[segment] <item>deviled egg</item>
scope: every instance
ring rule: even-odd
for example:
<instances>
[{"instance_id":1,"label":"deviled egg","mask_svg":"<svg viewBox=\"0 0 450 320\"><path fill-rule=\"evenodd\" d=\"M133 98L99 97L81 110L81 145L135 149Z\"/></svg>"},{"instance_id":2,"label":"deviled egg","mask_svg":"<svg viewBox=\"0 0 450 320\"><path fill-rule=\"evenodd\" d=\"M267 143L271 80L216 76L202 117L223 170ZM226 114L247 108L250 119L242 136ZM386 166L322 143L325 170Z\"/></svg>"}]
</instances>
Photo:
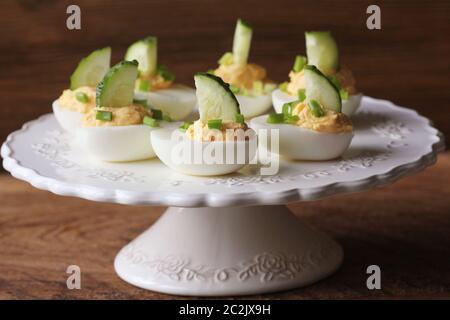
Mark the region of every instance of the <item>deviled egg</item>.
<instances>
[{"instance_id":1,"label":"deviled egg","mask_svg":"<svg viewBox=\"0 0 450 320\"><path fill-rule=\"evenodd\" d=\"M253 30L250 24L239 18L236 26L233 43L233 50L224 54L218 62L220 66L216 69L209 72L220 77L224 81L230 84L230 89L235 94L240 105L240 109L245 118L251 118L263 114L269 110L272 104L270 94L276 88L275 84L268 80L265 68L255 63L248 63L248 58L250 50L252 34Z\"/></svg>"},{"instance_id":2,"label":"deviled egg","mask_svg":"<svg viewBox=\"0 0 450 320\"><path fill-rule=\"evenodd\" d=\"M52 105L54 115L61 127L67 131L72 132L81 127L83 115L95 108L96 85L101 81L103 77L110 67L111 49L107 47L92 52L91 54L81 60L70 78L70 88L63 91L59 99L55 100Z\"/></svg>"},{"instance_id":3,"label":"deviled egg","mask_svg":"<svg viewBox=\"0 0 450 320\"><path fill-rule=\"evenodd\" d=\"M341 156L350 145L353 135L353 128L350 118L341 111L341 98L339 92L329 79L314 66L306 65L303 69L305 81L305 96L283 105L281 113L274 113L252 119L249 126L256 130L265 129L269 131L273 129L279 130L278 135L280 141L271 141L272 135L269 133L267 146L259 146L290 159L297 160L328 160Z\"/></svg>"},{"instance_id":4,"label":"deviled egg","mask_svg":"<svg viewBox=\"0 0 450 320\"><path fill-rule=\"evenodd\" d=\"M319 31L315 32L305 32L307 57L300 55L296 56L294 65L289 74L290 81L280 84L279 88L272 93L272 100L275 110L280 113L283 105L288 102L291 102L304 95L305 83L305 77L303 67L307 64L316 66L321 72L329 78L339 91L342 101L342 112L348 116L354 114L359 107L362 98L362 94L358 92L355 86L355 80L352 73L348 68L340 66L338 48L336 43L330 32Z\"/></svg>"},{"instance_id":5,"label":"deviled egg","mask_svg":"<svg viewBox=\"0 0 450 320\"><path fill-rule=\"evenodd\" d=\"M195 93L193 89L184 85L174 83L175 76L166 66L157 63L157 37L148 37L132 44L127 50L125 57L127 61L137 60L139 64L138 69L139 73L135 85L135 97L139 100L146 100L148 104L155 108L160 110L169 116L174 120L181 120L187 117L194 109L196 102Z\"/></svg>"},{"instance_id":6,"label":"deviled egg","mask_svg":"<svg viewBox=\"0 0 450 320\"><path fill-rule=\"evenodd\" d=\"M97 87L96 94L96 107L90 110L84 115L82 127L76 131L81 144L89 154L103 161L118 162L141 160L156 157L150 142L150 132L163 125L165 117L161 110L151 109L144 104L133 99L135 81L138 74L138 61L122 61L109 70Z\"/></svg>"},{"instance_id":7,"label":"deviled egg","mask_svg":"<svg viewBox=\"0 0 450 320\"><path fill-rule=\"evenodd\" d=\"M173 130L162 129L151 133L151 139L154 150L161 161L174 170L189 175L209 176L229 174L242 168L252 160L256 153L256 136L254 131L248 128L240 111L238 101L226 83L218 77L207 73L199 73L195 75L196 94L199 107L200 119L192 123L184 123L179 129Z\"/></svg>"}]
</instances>

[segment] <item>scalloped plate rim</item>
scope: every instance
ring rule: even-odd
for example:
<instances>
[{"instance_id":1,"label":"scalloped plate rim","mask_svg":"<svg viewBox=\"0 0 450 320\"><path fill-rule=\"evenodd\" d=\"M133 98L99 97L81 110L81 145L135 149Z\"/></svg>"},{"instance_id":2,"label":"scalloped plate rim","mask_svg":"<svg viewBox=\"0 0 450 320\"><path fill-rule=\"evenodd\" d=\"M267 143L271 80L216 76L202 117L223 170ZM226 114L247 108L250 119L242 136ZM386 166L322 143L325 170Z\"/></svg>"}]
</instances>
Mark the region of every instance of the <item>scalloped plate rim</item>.
<instances>
[{"instance_id":1,"label":"scalloped plate rim","mask_svg":"<svg viewBox=\"0 0 450 320\"><path fill-rule=\"evenodd\" d=\"M24 124L20 129L11 133L1 147L1 155L3 159L3 167L16 178L27 182L39 189L48 191L63 196L72 196L94 201L136 205L155 205L185 207L216 207L283 204L301 201L310 201L338 194L364 191L390 184L401 178L420 171L436 162L437 154L445 149L445 144L443 134L432 126L432 122L414 110L396 105L390 101L364 96L364 99L386 104L410 113L424 121L435 134L437 141L431 145L431 150L418 158L387 171L364 178L343 182L336 182L317 187L304 189L296 188L277 192L269 191L257 191L235 194L205 193L192 193L162 192L149 191L139 192L120 189L110 190L85 184L64 182L57 179L40 175L34 169L23 166L15 159L11 157L12 151L9 144L17 134L27 130L32 124L52 115L53 114L45 114Z\"/></svg>"}]
</instances>

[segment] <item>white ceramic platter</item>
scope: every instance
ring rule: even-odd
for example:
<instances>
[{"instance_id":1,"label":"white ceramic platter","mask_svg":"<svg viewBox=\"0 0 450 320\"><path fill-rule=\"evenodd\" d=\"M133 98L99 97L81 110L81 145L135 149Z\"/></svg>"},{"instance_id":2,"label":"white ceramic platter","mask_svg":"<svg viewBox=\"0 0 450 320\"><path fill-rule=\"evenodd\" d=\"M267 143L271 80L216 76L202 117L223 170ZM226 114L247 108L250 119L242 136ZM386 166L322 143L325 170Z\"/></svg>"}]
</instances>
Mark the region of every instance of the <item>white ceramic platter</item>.
<instances>
[{"instance_id":1,"label":"white ceramic platter","mask_svg":"<svg viewBox=\"0 0 450 320\"><path fill-rule=\"evenodd\" d=\"M355 125L355 135L351 145L342 158L323 162L297 162L281 161L279 173L271 176L260 176L258 165L249 166L232 175L210 178L186 176L170 170L157 159L130 163L102 163L82 153L74 138L59 127L53 115L45 115L24 125L22 129L9 135L1 150L4 168L17 178L27 181L36 187L61 195L74 196L91 200L130 204L163 205L182 208L171 208L148 230L124 248L116 257L115 268L120 277L137 286L166 293L209 296L250 294L289 289L309 284L327 276L336 270L342 262L342 250L338 244L324 235L305 226L293 217L284 206L265 206L297 201L313 200L340 193L361 191L391 183L400 178L418 171L434 163L438 152L444 149L443 137L426 119L412 110L396 106L388 101L364 97L359 111L351 118Z\"/></svg>"},{"instance_id":2,"label":"white ceramic platter","mask_svg":"<svg viewBox=\"0 0 450 320\"><path fill-rule=\"evenodd\" d=\"M341 159L322 162L281 162L279 173L273 176L260 176L258 165L247 167L236 174L214 178L202 178L183 175L170 170L157 159L130 163L102 163L82 153L74 140L59 127L53 115L45 115L24 125L22 129L11 134L3 145L1 154L4 159L4 167L16 177L27 181L37 187L62 195L70 195L97 201L104 201L128 204L141 204L192 207L210 206L221 207L240 205L276 204L296 201L311 200L342 192L358 191L389 183L409 173L419 170L435 161L437 151L443 149L443 142L437 130L430 126L429 120L408 109L398 107L387 101L364 97L361 109L353 120L356 128L353 143Z\"/></svg>"}]
</instances>

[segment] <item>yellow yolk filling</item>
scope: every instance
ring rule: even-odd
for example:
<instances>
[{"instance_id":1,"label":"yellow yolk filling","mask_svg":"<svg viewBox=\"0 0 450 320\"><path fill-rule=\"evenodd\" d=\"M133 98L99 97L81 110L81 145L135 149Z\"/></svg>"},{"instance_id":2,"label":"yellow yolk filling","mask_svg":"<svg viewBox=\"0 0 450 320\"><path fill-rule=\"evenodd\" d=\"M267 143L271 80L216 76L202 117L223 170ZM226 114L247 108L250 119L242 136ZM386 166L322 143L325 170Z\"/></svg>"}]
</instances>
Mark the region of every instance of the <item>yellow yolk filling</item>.
<instances>
[{"instance_id":1,"label":"yellow yolk filling","mask_svg":"<svg viewBox=\"0 0 450 320\"><path fill-rule=\"evenodd\" d=\"M173 83L173 81L170 81L165 79L159 74L154 74L156 75L151 75L147 77L141 76L138 78L140 79L148 81L149 85L150 91L165 89L169 88ZM139 89L139 81L136 82L137 88L135 89Z\"/></svg>"},{"instance_id":2,"label":"yellow yolk filling","mask_svg":"<svg viewBox=\"0 0 450 320\"><path fill-rule=\"evenodd\" d=\"M92 109L84 116L83 121L83 126L88 127L104 127L119 126L134 125L138 125L142 124L145 116L151 116L151 111L144 107L140 105L132 105L128 106L115 108L111 107L103 107L96 109ZM96 119L96 114L97 110L108 111L112 113L112 121L104 121Z\"/></svg>"},{"instance_id":3,"label":"yellow yolk filling","mask_svg":"<svg viewBox=\"0 0 450 320\"><path fill-rule=\"evenodd\" d=\"M265 68L259 65L250 63L249 64L241 65L234 64L226 65L221 65L214 71L215 75L221 78L225 82L240 88L251 90L255 81L262 81L266 80L266 72Z\"/></svg>"},{"instance_id":4,"label":"yellow yolk filling","mask_svg":"<svg viewBox=\"0 0 450 320\"><path fill-rule=\"evenodd\" d=\"M189 139L199 141L231 141L236 140L236 135L234 134L236 130L240 129L244 131L248 129L246 123L240 124L229 121L223 121L221 130L215 129L210 129L207 124L201 121L202 120L197 120L187 129L185 134L187 135Z\"/></svg>"},{"instance_id":5,"label":"yellow yolk filling","mask_svg":"<svg viewBox=\"0 0 450 320\"><path fill-rule=\"evenodd\" d=\"M356 94L357 92L355 85L356 85L356 82L351 71L347 68L343 67L338 72L333 74L337 79L341 85L342 89L346 90L350 95ZM297 96L299 90L305 88L304 72L303 70L299 72L290 71L289 75L290 81L287 87L288 93L293 96Z\"/></svg>"},{"instance_id":6,"label":"yellow yolk filling","mask_svg":"<svg viewBox=\"0 0 450 320\"><path fill-rule=\"evenodd\" d=\"M91 110L95 108L96 104L96 89L93 87L83 86L85 87L80 87L74 90L69 90L71 89L64 90L58 100L61 109L82 113L86 113ZM76 99L76 93L81 92L88 96L88 101L85 103L81 102Z\"/></svg>"},{"instance_id":7,"label":"yellow yolk filling","mask_svg":"<svg viewBox=\"0 0 450 320\"><path fill-rule=\"evenodd\" d=\"M320 117L317 117L313 115L310 109L305 102L300 102L302 103L297 104L293 110L291 114L300 117L296 124L297 126L319 132L328 133L334 133L351 132L353 128L351 121L349 117L342 113L338 113L333 111L324 109L324 115Z\"/></svg>"}]
</instances>

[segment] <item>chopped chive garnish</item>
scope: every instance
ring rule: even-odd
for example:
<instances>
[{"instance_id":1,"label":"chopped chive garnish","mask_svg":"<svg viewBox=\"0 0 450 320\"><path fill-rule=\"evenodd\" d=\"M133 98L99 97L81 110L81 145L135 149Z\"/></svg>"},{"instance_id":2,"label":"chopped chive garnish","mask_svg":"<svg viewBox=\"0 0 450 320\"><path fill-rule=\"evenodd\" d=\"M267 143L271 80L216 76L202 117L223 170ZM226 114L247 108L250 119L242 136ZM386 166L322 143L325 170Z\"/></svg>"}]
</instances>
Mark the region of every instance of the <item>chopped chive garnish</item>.
<instances>
[{"instance_id":1,"label":"chopped chive garnish","mask_svg":"<svg viewBox=\"0 0 450 320\"><path fill-rule=\"evenodd\" d=\"M139 87L138 87L140 91L144 91L146 92L150 91L150 85L149 81L144 79L140 79L139 82Z\"/></svg>"},{"instance_id":2,"label":"chopped chive garnish","mask_svg":"<svg viewBox=\"0 0 450 320\"><path fill-rule=\"evenodd\" d=\"M218 60L219 65L229 65L233 64L233 54L231 52L227 52Z\"/></svg>"},{"instance_id":3,"label":"chopped chive garnish","mask_svg":"<svg viewBox=\"0 0 450 320\"><path fill-rule=\"evenodd\" d=\"M282 109L282 113L285 115L291 115L295 107L299 102L298 100L293 100L295 101L288 102L283 105Z\"/></svg>"},{"instance_id":4,"label":"chopped chive garnish","mask_svg":"<svg viewBox=\"0 0 450 320\"><path fill-rule=\"evenodd\" d=\"M83 103L87 103L89 101L89 97L83 92L76 92L75 95L76 99L80 102Z\"/></svg>"},{"instance_id":5,"label":"chopped chive garnish","mask_svg":"<svg viewBox=\"0 0 450 320\"><path fill-rule=\"evenodd\" d=\"M169 81L173 81L175 78L175 74L170 71L165 65L159 64L157 66L157 72L164 80Z\"/></svg>"},{"instance_id":6,"label":"chopped chive garnish","mask_svg":"<svg viewBox=\"0 0 450 320\"><path fill-rule=\"evenodd\" d=\"M324 112L321 106L316 100L313 99L309 101L308 105L310 109L312 114L316 117L320 117L324 116Z\"/></svg>"},{"instance_id":7,"label":"chopped chive garnish","mask_svg":"<svg viewBox=\"0 0 450 320\"><path fill-rule=\"evenodd\" d=\"M209 120L208 123L208 128L211 129L216 129L221 130L222 128L222 120L220 119L216 119L212 120Z\"/></svg>"},{"instance_id":8,"label":"chopped chive garnish","mask_svg":"<svg viewBox=\"0 0 450 320\"><path fill-rule=\"evenodd\" d=\"M256 95L262 95L264 92L264 85L262 81L254 81L253 84L253 90Z\"/></svg>"},{"instance_id":9,"label":"chopped chive garnish","mask_svg":"<svg viewBox=\"0 0 450 320\"><path fill-rule=\"evenodd\" d=\"M348 100L349 96L348 91L347 91L344 89L340 89L339 92L340 92L340 96L342 100Z\"/></svg>"},{"instance_id":10,"label":"chopped chive garnish","mask_svg":"<svg viewBox=\"0 0 450 320\"><path fill-rule=\"evenodd\" d=\"M287 92L287 88L289 83L288 82L284 82L279 85L279 89L284 92Z\"/></svg>"},{"instance_id":11,"label":"chopped chive garnish","mask_svg":"<svg viewBox=\"0 0 450 320\"><path fill-rule=\"evenodd\" d=\"M163 114L161 110L157 109L151 109L152 113L152 116L154 119L161 120L163 119Z\"/></svg>"},{"instance_id":12,"label":"chopped chive garnish","mask_svg":"<svg viewBox=\"0 0 450 320\"><path fill-rule=\"evenodd\" d=\"M112 112L108 111L97 110L96 113L96 118L97 120L106 121L112 121Z\"/></svg>"},{"instance_id":13,"label":"chopped chive garnish","mask_svg":"<svg viewBox=\"0 0 450 320\"><path fill-rule=\"evenodd\" d=\"M143 120L143 124L147 125L151 127L157 127L159 126L157 120L151 117L147 116L145 116Z\"/></svg>"},{"instance_id":14,"label":"chopped chive garnish","mask_svg":"<svg viewBox=\"0 0 450 320\"><path fill-rule=\"evenodd\" d=\"M168 122L172 122L173 121L171 117L169 115L165 114L163 114L162 119L163 120Z\"/></svg>"},{"instance_id":15,"label":"chopped chive garnish","mask_svg":"<svg viewBox=\"0 0 450 320\"><path fill-rule=\"evenodd\" d=\"M146 99L133 99L133 103L139 105L141 105L145 107L148 107L148 104Z\"/></svg>"},{"instance_id":16,"label":"chopped chive garnish","mask_svg":"<svg viewBox=\"0 0 450 320\"><path fill-rule=\"evenodd\" d=\"M282 113L285 115L290 115L292 112L292 108L290 103L285 103L282 107Z\"/></svg>"},{"instance_id":17,"label":"chopped chive garnish","mask_svg":"<svg viewBox=\"0 0 450 320\"><path fill-rule=\"evenodd\" d=\"M302 102L306 99L305 89L299 89L298 92L298 99L301 103Z\"/></svg>"},{"instance_id":18,"label":"chopped chive garnish","mask_svg":"<svg viewBox=\"0 0 450 320\"><path fill-rule=\"evenodd\" d=\"M192 124L192 122L184 122L179 128L180 131L186 131Z\"/></svg>"},{"instance_id":19,"label":"chopped chive garnish","mask_svg":"<svg viewBox=\"0 0 450 320\"><path fill-rule=\"evenodd\" d=\"M301 71L306 63L306 57L301 55L297 55L295 59L295 64L294 62L293 70L294 72L298 72Z\"/></svg>"},{"instance_id":20,"label":"chopped chive garnish","mask_svg":"<svg viewBox=\"0 0 450 320\"><path fill-rule=\"evenodd\" d=\"M235 94L238 94L240 92L240 88L236 86L232 85L229 86L229 87L231 91Z\"/></svg>"},{"instance_id":21,"label":"chopped chive garnish","mask_svg":"<svg viewBox=\"0 0 450 320\"><path fill-rule=\"evenodd\" d=\"M284 122L284 114L282 113L270 113L267 119L267 123L273 124L282 123Z\"/></svg>"},{"instance_id":22,"label":"chopped chive garnish","mask_svg":"<svg viewBox=\"0 0 450 320\"><path fill-rule=\"evenodd\" d=\"M269 93L276 89L276 84L272 83L265 83L264 86L264 91L265 93Z\"/></svg>"},{"instance_id":23,"label":"chopped chive garnish","mask_svg":"<svg viewBox=\"0 0 450 320\"><path fill-rule=\"evenodd\" d=\"M284 123L290 124L294 124L298 122L299 120L299 116L295 115L287 115L287 116L285 115L284 119Z\"/></svg>"},{"instance_id":24,"label":"chopped chive garnish","mask_svg":"<svg viewBox=\"0 0 450 320\"><path fill-rule=\"evenodd\" d=\"M241 114L236 114L235 117L235 122L239 124L243 124L245 121L244 116Z\"/></svg>"}]
</instances>

